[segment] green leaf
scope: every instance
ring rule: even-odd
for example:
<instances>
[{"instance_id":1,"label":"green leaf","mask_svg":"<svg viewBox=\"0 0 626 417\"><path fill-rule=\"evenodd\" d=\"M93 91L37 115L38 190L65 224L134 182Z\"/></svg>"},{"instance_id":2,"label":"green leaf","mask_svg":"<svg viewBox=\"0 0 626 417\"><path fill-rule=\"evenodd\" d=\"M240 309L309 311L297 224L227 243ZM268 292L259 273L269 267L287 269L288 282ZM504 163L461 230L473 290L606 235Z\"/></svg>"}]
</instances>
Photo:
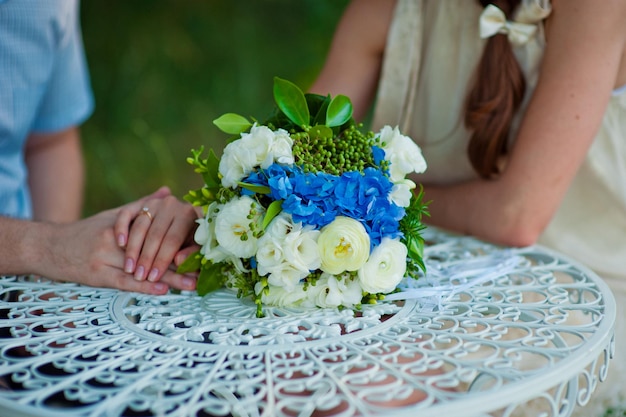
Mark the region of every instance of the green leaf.
<instances>
[{"instance_id":1,"label":"green leaf","mask_svg":"<svg viewBox=\"0 0 626 417\"><path fill-rule=\"evenodd\" d=\"M262 230L265 230L269 224L282 210L282 200L274 200L268 207L262 223Z\"/></svg>"},{"instance_id":2,"label":"green leaf","mask_svg":"<svg viewBox=\"0 0 626 417\"><path fill-rule=\"evenodd\" d=\"M309 110L311 114L311 118L310 125L314 126L317 125L325 125L326 121L326 115L328 106L331 100L330 95L324 96L310 93L306 93L305 96Z\"/></svg>"},{"instance_id":3,"label":"green leaf","mask_svg":"<svg viewBox=\"0 0 626 417\"><path fill-rule=\"evenodd\" d=\"M219 177L219 164L220 160L212 149L210 149L208 156L206 160L206 172L202 175L206 185L210 188L217 188L221 187L221 181Z\"/></svg>"},{"instance_id":4,"label":"green leaf","mask_svg":"<svg viewBox=\"0 0 626 417\"><path fill-rule=\"evenodd\" d=\"M289 81L282 79L278 77L274 77L274 83L273 92L276 103L280 110L294 123L300 127L306 126L309 124L310 114L304 94L297 86Z\"/></svg>"},{"instance_id":5,"label":"green leaf","mask_svg":"<svg viewBox=\"0 0 626 417\"><path fill-rule=\"evenodd\" d=\"M408 239L406 243L408 251L408 255L412 260L416 261L422 261L423 257L424 242L422 238L413 236Z\"/></svg>"},{"instance_id":6,"label":"green leaf","mask_svg":"<svg viewBox=\"0 0 626 417\"><path fill-rule=\"evenodd\" d=\"M238 182L238 185L243 188L258 194L262 194L265 195L269 194L271 190L268 186L264 186L255 184L250 184L243 182Z\"/></svg>"},{"instance_id":7,"label":"green leaf","mask_svg":"<svg viewBox=\"0 0 626 417\"><path fill-rule=\"evenodd\" d=\"M200 270L201 264L202 256L198 250L188 256L182 264L178 267L176 273L183 274Z\"/></svg>"},{"instance_id":8,"label":"green leaf","mask_svg":"<svg viewBox=\"0 0 626 417\"><path fill-rule=\"evenodd\" d=\"M424 241L422 233L426 227L421 221L423 215L429 215L428 208L429 202L424 202L424 191L421 185L419 191L414 192L409 205L405 210L405 215L400 221L400 228L404 235L403 240L407 247L409 258L414 262L425 272L425 266L423 260Z\"/></svg>"},{"instance_id":9,"label":"green leaf","mask_svg":"<svg viewBox=\"0 0 626 417\"><path fill-rule=\"evenodd\" d=\"M252 125L252 123L242 116L234 113L226 113L213 121L214 124L221 130L226 133L231 134L238 134L243 132L249 129Z\"/></svg>"},{"instance_id":10,"label":"green leaf","mask_svg":"<svg viewBox=\"0 0 626 417\"><path fill-rule=\"evenodd\" d=\"M338 95L332 99L328 107L326 114L326 125L330 127L340 126L349 121L352 116L353 111L353 107L351 101L347 96L343 95Z\"/></svg>"},{"instance_id":11,"label":"green leaf","mask_svg":"<svg viewBox=\"0 0 626 417\"><path fill-rule=\"evenodd\" d=\"M223 273L221 264L215 264L207 262L201 270L197 280L196 289L197 295L203 296L220 288L224 285L226 277Z\"/></svg>"},{"instance_id":12,"label":"green leaf","mask_svg":"<svg viewBox=\"0 0 626 417\"><path fill-rule=\"evenodd\" d=\"M207 206L218 199L218 194L221 188L217 187L209 188L205 186L199 189L191 190L185 195L183 197L184 200L190 203L195 206Z\"/></svg>"},{"instance_id":13,"label":"green leaf","mask_svg":"<svg viewBox=\"0 0 626 417\"><path fill-rule=\"evenodd\" d=\"M194 172L201 174L206 186L212 188L217 188L221 187L221 181L219 175L219 160L213 150L209 150L208 158L202 160L202 155L204 152L204 146L201 146L199 150L191 149L192 156L187 158L187 162L194 167Z\"/></svg>"}]
</instances>

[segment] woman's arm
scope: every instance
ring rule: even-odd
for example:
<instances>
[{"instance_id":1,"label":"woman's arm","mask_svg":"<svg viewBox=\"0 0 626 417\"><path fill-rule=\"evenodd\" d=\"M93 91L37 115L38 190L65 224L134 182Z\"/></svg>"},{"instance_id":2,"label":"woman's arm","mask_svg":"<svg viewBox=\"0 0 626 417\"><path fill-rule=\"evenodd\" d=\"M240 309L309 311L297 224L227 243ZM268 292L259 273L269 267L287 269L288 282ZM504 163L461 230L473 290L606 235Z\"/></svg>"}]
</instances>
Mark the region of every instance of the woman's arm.
<instances>
[{"instance_id":1,"label":"woman's arm","mask_svg":"<svg viewBox=\"0 0 626 417\"><path fill-rule=\"evenodd\" d=\"M581 0L555 1L547 31L547 45L537 86L524 118L505 170L499 179L490 181L479 180L446 187L426 187L426 198L432 200L430 223L504 244L521 246L534 243L556 211L595 137L620 70L624 63L620 63L626 44L626 2L619 0L592 2Z\"/></svg>"},{"instance_id":2,"label":"woman's arm","mask_svg":"<svg viewBox=\"0 0 626 417\"><path fill-rule=\"evenodd\" d=\"M354 108L354 118L358 121L363 119L374 100L388 31L396 0L354 0L347 7L338 25L325 63L318 77L310 89L312 93L337 95L342 94L351 98Z\"/></svg>"},{"instance_id":3,"label":"woman's arm","mask_svg":"<svg viewBox=\"0 0 626 417\"><path fill-rule=\"evenodd\" d=\"M84 175L83 157L81 148L79 130L76 126L60 132L45 134L41 133L31 134L26 143L25 157L29 175L29 183L33 205L33 218L38 221L67 222L78 220L81 216L83 199Z\"/></svg>"}]
</instances>

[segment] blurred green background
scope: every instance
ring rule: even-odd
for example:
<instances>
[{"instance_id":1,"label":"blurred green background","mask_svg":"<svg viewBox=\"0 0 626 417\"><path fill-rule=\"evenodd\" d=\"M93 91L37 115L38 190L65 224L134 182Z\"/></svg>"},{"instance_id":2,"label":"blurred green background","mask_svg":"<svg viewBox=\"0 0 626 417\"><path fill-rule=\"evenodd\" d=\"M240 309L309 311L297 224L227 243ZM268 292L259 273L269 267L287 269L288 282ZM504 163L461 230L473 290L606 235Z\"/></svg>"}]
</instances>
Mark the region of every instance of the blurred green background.
<instances>
[{"instance_id":1,"label":"blurred green background","mask_svg":"<svg viewBox=\"0 0 626 417\"><path fill-rule=\"evenodd\" d=\"M83 1L81 15L84 40L96 103L95 112L82 128L83 142L87 165L87 187L85 199L85 215L123 204L153 191L161 185L168 185L179 198L190 189L200 187L200 179L185 161L192 148L214 148L219 156L227 138L211 122L226 111L263 119L274 105L272 94L273 77L278 76L291 80L306 90L317 75L325 58L337 21L349 0L135 0L131 1Z\"/></svg>"}]
</instances>

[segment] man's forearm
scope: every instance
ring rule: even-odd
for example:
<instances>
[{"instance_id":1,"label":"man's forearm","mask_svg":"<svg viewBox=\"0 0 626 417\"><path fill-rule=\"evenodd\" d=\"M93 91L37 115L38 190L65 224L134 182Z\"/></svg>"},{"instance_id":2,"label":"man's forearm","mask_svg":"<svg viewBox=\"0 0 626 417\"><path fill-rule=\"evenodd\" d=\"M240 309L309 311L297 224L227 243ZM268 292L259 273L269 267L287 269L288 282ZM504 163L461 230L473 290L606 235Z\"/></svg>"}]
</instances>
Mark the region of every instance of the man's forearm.
<instances>
[{"instance_id":1,"label":"man's forearm","mask_svg":"<svg viewBox=\"0 0 626 417\"><path fill-rule=\"evenodd\" d=\"M48 221L63 223L78 220L81 216L83 199L84 177L83 158L78 128L71 128L61 132L50 134L34 134L29 137L26 150L26 161L29 173L29 183L33 205L33 219L40 221Z\"/></svg>"},{"instance_id":2,"label":"man's forearm","mask_svg":"<svg viewBox=\"0 0 626 417\"><path fill-rule=\"evenodd\" d=\"M51 262L51 255L49 247L46 243L48 241L53 228L48 224L22 220L0 217L0 257L0 275L41 274L41 265L45 265L46 262Z\"/></svg>"}]
</instances>

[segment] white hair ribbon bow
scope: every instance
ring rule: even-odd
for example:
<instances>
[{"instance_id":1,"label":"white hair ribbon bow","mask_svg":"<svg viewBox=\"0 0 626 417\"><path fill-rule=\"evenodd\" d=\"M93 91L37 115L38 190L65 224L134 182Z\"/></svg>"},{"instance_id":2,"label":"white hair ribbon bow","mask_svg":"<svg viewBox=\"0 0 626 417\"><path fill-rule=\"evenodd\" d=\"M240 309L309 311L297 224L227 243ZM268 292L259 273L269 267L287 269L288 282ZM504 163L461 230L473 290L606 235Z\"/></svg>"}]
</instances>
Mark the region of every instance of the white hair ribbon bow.
<instances>
[{"instance_id":1,"label":"white hair ribbon bow","mask_svg":"<svg viewBox=\"0 0 626 417\"><path fill-rule=\"evenodd\" d=\"M487 38L499 34L506 34L511 43L517 46L522 45L529 41L535 34L537 30L537 26L533 24L529 24L509 21L507 21L504 12L500 9L492 4L485 8L480 17L480 38Z\"/></svg>"}]
</instances>

